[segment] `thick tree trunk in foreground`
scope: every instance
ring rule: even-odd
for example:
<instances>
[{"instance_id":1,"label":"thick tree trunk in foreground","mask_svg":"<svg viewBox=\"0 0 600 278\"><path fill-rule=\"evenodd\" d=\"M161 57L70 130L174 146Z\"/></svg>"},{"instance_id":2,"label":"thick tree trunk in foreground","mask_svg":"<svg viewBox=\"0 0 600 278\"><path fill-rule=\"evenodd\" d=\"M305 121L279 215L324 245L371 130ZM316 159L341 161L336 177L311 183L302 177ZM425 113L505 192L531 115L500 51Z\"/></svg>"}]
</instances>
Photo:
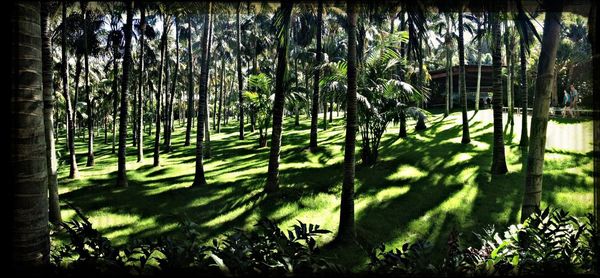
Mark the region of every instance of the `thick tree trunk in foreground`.
<instances>
[{"instance_id":1,"label":"thick tree trunk in foreground","mask_svg":"<svg viewBox=\"0 0 600 278\"><path fill-rule=\"evenodd\" d=\"M493 94L492 98L493 106L493 131L494 135L493 146L493 154L491 170L492 174L504 174L508 171L505 158L503 128L502 117L503 95L502 91L501 46L500 19L498 18L498 14L493 14L489 17L492 22L492 38L493 42L492 47L493 73Z\"/></svg>"},{"instance_id":2,"label":"thick tree trunk in foreground","mask_svg":"<svg viewBox=\"0 0 600 278\"><path fill-rule=\"evenodd\" d=\"M348 28L348 45L347 92L347 104L345 146L344 165L344 174L341 197L339 230L336 240L342 242L352 241L356 237L354 215L354 189L355 167L355 150L357 122L357 102L356 95L357 91L356 50L356 16L354 2L347 2Z\"/></svg>"},{"instance_id":3,"label":"thick tree trunk in foreground","mask_svg":"<svg viewBox=\"0 0 600 278\"><path fill-rule=\"evenodd\" d=\"M10 169L9 173L13 202L11 236L10 240L12 257L11 270L18 271L21 275L25 273L34 272L36 267L49 264L48 190L48 179L46 151L46 141L44 121L44 98L42 90L42 47L40 17L40 2L22 2L11 4L13 9L10 16L12 37L11 44L11 53L10 128L9 132L10 142L8 147L10 152L9 165Z\"/></svg>"},{"instance_id":4,"label":"thick tree trunk in foreground","mask_svg":"<svg viewBox=\"0 0 600 278\"><path fill-rule=\"evenodd\" d=\"M51 34L49 26L49 15L50 3L44 2L41 7L42 55L43 92L44 108L44 117L47 166L49 199L49 220L54 223L62 222L59 200L57 176L57 165L53 124L54 106L55 102L54 98L53 75L53 64L51 48Z\"/></svg>"},{"instance_id":5,"label":"thick tree trunk in foreground","mask_svg":"<svg viewBox=\"0 0 600 278\"><path fill-rule=\"evenodd\" d=\"M276 70L275 97L273 104L273 115L271 141L267 179L265 188L265 192L274 192L278 190L279 186L279 163L281 142L283 114L285 97L284 85L287 68L288 53L287 49L289 38L289 27L293 3L285 1L281 3L281 8L283 13L283 17L281 25L283 38L279 38L277 49L277 66Z\"/></svg>"},{"instance_id":6,"label":"thick tree trunk in foreground","mask_svg":"<svg viewBox=\"0 0 600 278\"><path fill-rule=\"evenodd\" d=\"M125 44L123 63L123 75L121 87L121 103L119 127L119 138L118 161L118 165L117 186L124 187L128 185L126 173L126 143L128 104L127 98L129 91L129 77L132 58L131 53L132 24L133 16L132 5L131 1L126 3L127 16L125 28L124 32Z\"/></svg>"},{"instance_id":7,"label":"thick tree trunk in foreground","mask_svg":"<svg viewBox=\"0 0 600 278\"><path fill-rule=\"evenodd\" d=\"M208 30L212 28L211 11L212 5L209 1L208 10L205 16L202 41L201 42L202 46L201 65L199 101L199 109L197 126L196 147L196 153L195 174L192 186L203 186L207 185L205 177L203 163L203 151L204 123L205 119L204 115L207 92L207 84L208 80L210 44L209 37L212 33Z\"/></svg>"},{"instance_id":8,"label":"thick tree trunk in foreground","mask_svg":"<svg viewBox=\"0 0 600 278\"><path fill-rule=\"evenodd\" d=\"M554 68L559 41L562 2L552 3L548 0L546 0L543 5L552 5L553 12L547 12L544 21L544 29L541 45L540 57L538 63L537 78L535 86L535 92L532 116L530 141L527 159L525 185L525 190L521 215L521 221L523 221L539 207L542 193L542 188L543 168L548 117L549 105Z\"/></svg>"}]
</instances>

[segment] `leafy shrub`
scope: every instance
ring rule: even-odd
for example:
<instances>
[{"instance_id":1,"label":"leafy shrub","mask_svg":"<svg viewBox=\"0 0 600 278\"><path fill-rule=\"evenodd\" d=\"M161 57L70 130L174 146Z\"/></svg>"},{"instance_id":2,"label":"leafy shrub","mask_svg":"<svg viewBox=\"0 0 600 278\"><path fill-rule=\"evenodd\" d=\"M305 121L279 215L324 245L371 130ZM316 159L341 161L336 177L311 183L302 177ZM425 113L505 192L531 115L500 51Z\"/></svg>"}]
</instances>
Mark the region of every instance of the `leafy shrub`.
<instances>
[{"instance_id":1,"label":"leafy shrub","mask_svg":"<svg viewBox=\"0 0 600 278\"><path fill-rule=\"evenodd\" d=\"M382 273L411 274L468 275L482 276L501 275L579 274L583 273L587 274L592 273L592 267L596 259L598 235L594 227L594 218L592 214L588 214L585 221L569 215L563 210L547 208L543 211L538 210L527 219L523 224L512 225L500 236L492 226L484 228L482 234L476 234L482 245L478 248L471 247L463 248L459 244L460 235L454 231L450 234L448 242L448 253L440 266L425 265L427 259L422 254L427 245L421 243L410 245L405 243L401 249L397 249L386 252L384 245L373 251L370 266L373 272Z\"/></svg>"},{"instance_id":2,"label":"leafy shrub","mask_svg":"<svg viewBox=\"0 0 600 278\"><path fill-rule=\"evenodd\" d=\"M61 224L69 237L69 243L53 248L51 259L56 274L61 276L80 275L91 273L106 275L136 275L159 274L194 274L235 276L254 274L280 275L297 274L310 274L328 272L340 273L345 271L341 266L330 263L325 259L320 257L315 237L331 232L321 229L319 225L307 224L300 222L285 233L269 220L262 220L256 226L255 231L248 232L239 230L230 235L226 235L222 243L215 239L210 246L200 245L198 239L197 225L190 221L182 221L180 226L184 236L183 240L166 237L150 240L134 240L128 245L121 249L114 248L109 240L101 235L81 212L72 206L80 220L75 219Z\"/></svg>"}]
</instances>

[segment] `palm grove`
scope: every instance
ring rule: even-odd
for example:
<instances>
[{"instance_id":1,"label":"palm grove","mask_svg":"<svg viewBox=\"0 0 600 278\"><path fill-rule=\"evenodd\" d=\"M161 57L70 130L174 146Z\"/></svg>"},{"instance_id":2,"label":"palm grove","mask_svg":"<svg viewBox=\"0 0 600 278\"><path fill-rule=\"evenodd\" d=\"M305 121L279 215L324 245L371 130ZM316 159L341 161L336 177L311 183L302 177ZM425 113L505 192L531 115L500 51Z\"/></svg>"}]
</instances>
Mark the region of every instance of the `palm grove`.
<instances>
[{"instance_id":1,"label":"palm grove","mask_svg":"<svg viewBox=\"0 0 600 278\"><path fill-rule=\"evenodd\" d=\"M537 40L541 45L537 67L530 135L524 125L521 145L528 148L521 219L526 219L540 204L546 131L560 31L561 5L547 0L544 5L554 5L545 16L542 33L538 34L529 15L520 7L509 13L470 11L465 6L451 12L432 13L403 3L378 7L348 3L340 7L321 2L268 4L242 2L229 3L81 2L16 2L12 16L10 128L11 170L10 175L13 186L13 261L22 266L48 263L49 235L48 222L61 222L57 176L58 161L64 161L63 167L70 167L69 179L79 179L75 140L87 140L86 166L95 166L94 139L111 146L118 164L114 187L128 187L127 165L153 158L153 166L160 167L161 155L171 151L173 144L172 135L176 125L185 127L185 146L195 145L195 172L192 187L208 186L203 162L211 159L211 135L230 122L239 126L237 140L248 140L247 134L259 132L257 147L269 147L268 163L264 191L270 195L280 188L279 170L284 116L294 117L297 126L301 116L310 118L310 152L320 152L319 130L327 129L335 111L342 111L345 122L343 175L337 243L352 242L356 236L354 208L355 168L357 160L367 165L376 164L382 136L390 125L399 124L399 138L410 136L406 130L407 116L417 119L417 130L425 128L425 105L429 95L427 67L424 60L430 54L429 29L435 29L442 39L440 55L451 71L453 51L457 50L459 69L458 85L462 110L462 144L470 144L465 77L465 31L479 47L478 62L481 71L481 44L490 48L493 71L493 139L491 173L500 175L508 173L504 151L502 109L504 105L502 58L514 66L508 72L511 85L507 94L511 118L514 103L527 107L527 60L532 53L531 46ZM144 153L144 136L153 138L152 153ZM449 90L445 95L446 114L455 105ZM56 158L58 148L66 148L69 157ZM514 100L514 89L525 92L522 101ZM134 150L138 161L126 161L126 153ZM65 136L65 146L56 146L57 136Z\"/></svg>"}]
</instances>

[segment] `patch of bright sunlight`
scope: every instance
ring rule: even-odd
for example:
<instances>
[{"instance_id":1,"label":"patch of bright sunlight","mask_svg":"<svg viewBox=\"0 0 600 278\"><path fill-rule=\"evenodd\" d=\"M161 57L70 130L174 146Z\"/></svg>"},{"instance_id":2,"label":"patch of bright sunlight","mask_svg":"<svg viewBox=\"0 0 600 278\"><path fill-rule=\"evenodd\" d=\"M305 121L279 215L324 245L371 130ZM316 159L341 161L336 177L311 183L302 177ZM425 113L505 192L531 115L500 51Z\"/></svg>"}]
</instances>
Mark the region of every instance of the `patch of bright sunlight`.
<instances>
[{"instance_id":1,"label":"patch of bright sunlight","mask_svg":"<svg viewBox=\"0 0 600 278\"><path fill-rule=\"evenodd\" d=\"M410 234L408 239L413 240L419 237L426 237L429 239L434 239L440 236L441 228L445 225L442 225L447 214L452 214L457 217L471 215L472 206L479 189L475 186L465 186L465 187L448 198L438 206L428 211L421 217L408 223L407 226L409 231L414 231L414 234ZM395 242L395 244L400 244L400 242Z\"/></svg>"},{"instance_id":2,"label":"patch of bright sunlight","mask_svg":"<svg viewBox=\"0 0 600 278\"><path fill-rule=\"evenodd\" d=\"M406 186L386 188L380 191L375 195L375 199L379 202L386 201L397 197L409 191L410 187L406 185Z\"/></svg>"},{"instance_id":3,"label":"patch of bright sunlight","mask_svg":"<svg viewBox=\"0 0 600 278\"><path fill-rule=\"evenodd\" d=\"M201 224L200 226L205 227L219 226L225 223L233 220L237 218L245 212L250 209L252 209L253 204L246 204L236 208L225 213L220 214L213 219L207 222Z\"/></svg>"},{"instance_id":4,"label":"patch of bright sunlight","mask_svg":"<svg viewBox=\"0 0 600 278\"><path fill-rule=\"evenodd\" d=\"M427 176L427 173L416 167L409 165L402 165L398 167L398 168L393 174L387 177L387 179L391 181L402 180L417 180L423 177Z\"/></svg>"},{"instance_id":5,"label":"patch of bright sunlight","mask_svg":"<svg viewBox=\"0 0 600 278\"><path fill-rule=\"evenodd\" d=\"M460 182L474 184L474 181L475 175L479 169L479 166L468 166L470 167L463 168L459 174L458 173L457 178Z\"/></svg>"},{"instance_id":6,"label":"patch of bright sunlight","mask_svg":"<svg viewBox=\"0 0 600 278\"><path fill-rule=\"evenodd\" d=\"M463 163L467 162L467 161L472 159L473 157L471 154L467 153L459 153L455 155L450 159L448 160L444 166L444 168L455 166L456 164Z\"/></svg>"}]
</instances>

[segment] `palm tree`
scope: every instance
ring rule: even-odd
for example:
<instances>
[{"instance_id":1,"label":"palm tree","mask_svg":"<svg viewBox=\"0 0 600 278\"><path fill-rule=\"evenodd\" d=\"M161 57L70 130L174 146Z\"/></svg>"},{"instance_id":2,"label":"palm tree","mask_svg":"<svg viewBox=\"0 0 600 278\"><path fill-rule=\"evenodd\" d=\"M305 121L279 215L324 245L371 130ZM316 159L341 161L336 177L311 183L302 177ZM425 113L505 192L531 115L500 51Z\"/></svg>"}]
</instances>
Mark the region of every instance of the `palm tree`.
<instances>
[{"instance_id":1,"label":"palm tree","mask_svg":"<svg viewBox=\"0 0 600 278\"><path fill-rule=\"evenodd\" d=\"M9 162L10 168L9 172L13 194L12 233L11 241L13 269L31 272L33 267L44 265L49 262L48 194L48 176L47 167L46 148L42 83L42 47L40 17L40 2L19 2L12 5L11 18L12 39L11 48L11 73L10 120L11 124L9 149L11 153Z\"/></svg>"},{"instance_id":2,"label":"palm tree","mask_svg":"<svg viewBox=\"0 0 600 278\"><path fill-rule=\"evenodd\" d=\"M123 61L123 71L121 87L121 104L119 124L119 138L118 161L118 165L117 186L123 187L127 187L126 164L126 143L128 104L127 97L129 89L129 77L132 60L131 53L132 23L133 18L132 3L133 2L129 1L126 4L126 11L127 15L126 24L124 27L124 31L125 45Z\"/></svg>"},{"instance_id":3,"label":"palm tree","mask_svg":"<svg viewBox=\"0 0 600 278\"><path fill-rule=\"evenodd\" d=\"M161 59L159 64L158 73L158 89L156 95L157 104L156 105L156 117L155 121L156 125L155 138L154 142L153 165L155 167L160 165L160 139L161 109L161 99L163 84L163 70L167 48L167 36L168 32L169 24L163 24L163 31L161 36L160 47ZM163 22L167 23L170 22L169 17L163 13ZM165 8L162 5L161 8Z\"/></svg>"},{"instance_id":4,"label":"palm tree","mask_svg":"<svg viewBox=\"0 0 600 278\"><path fill-rule=\"evenodd\" d=\"M356 62L357 58L356 27L356 21L355 2L349 1L347 6L348 57L347 60L348 65L347 72L347 88L346 105L347 109L346 116L346 125L344 165L344 177L342 187L340 210L340 219L338 233L336 240L342 242L351 241L356 237L354 215L354 189L355 167L355 152L357 121L357 93Z\"/></svg>"},{"instance_id":5,"label":"palm tree","mask_svg":"<svg viewBox=\"0 0 600 278\"><path fill-rule=\"evenodd\" d=\"M508 172L505 157L503 131L502 116L502 106L503 101L502 92L501 46L500 21L498 13L491 13L490 16L493 43L492 44L493 79L493 94L492 98L493 106L493 129L494 136L492 165L491 170L492 174L504 174Z\"/></svg>"},{"instance_id":6,"label":"palm tree","mask_svg":"<svg viewBox=\"0 0 600 278\"><path fill-rule=\"evenodd\" d=\"M146 30L147 25L145 18L145 7L143 2L140 2L140 12L141 16L140 21L140 60L139 71L138 94L137 117L138 117L137 134L137 162L142 162L144 154L143 153L143 97L144 91L143 93L144 77L143 79L144 71L144 37Z\"/></svg>"},{"instance_id":7,"label":"palm tree","mask_svg":"<svg viewBox=\"0 0 600 278\"><path fill-rule=\"evenodd\" d=\"M84 73L85 85L86 97L88 120L88 146L87 161L86 166L94 166L93 138L93 128L92 105L90 96L89 83L89 56L88 41L89 25L88 23L89 19L89 15L87 9L87 1L80 1L80 6L83 17L83 24L84 34L83 38L84 60Z\"/></svg>"},{"instance_id":8,"label":"palm tree","mask_svg":"<svg viewBox=\"0 0 600 278\"><path fill-rule=\"evenodd\" d=\"M77 167L77 163L75 151L74 138L75 129L74 124L74 118L75 114L73 111L73 106L71 103L70 96L68 90L69 87L68 82L68 74L67 67L68 63L67 56L67 28L66 3L63 3L62 8L62 44L61 48L62 56L62 65L61 70L62 74L63 92L63 96L65 99L67 111L67 127L69 151L70 163L70 169L69 178L74 179L79 177L79 172Z\"/></svg>"},{"instance_id":9,"label":"palm tree","mask_svg":"<svg viewBox=\"0 0 600 278\"><path fill-rule=\"evenodd\" d=\"M119 49L122 47L123 37L122 29L117 28L121 20L121 11L114 9L116 5L111 5L111 10L110 25L111 29L107 37L107 46L113 47L112 48L113 76L113 80L111 92L111 96L113 101L112 120L112 149L111 153L114 154L116 149L116 123L118 107L118 59L120 55Z\"/></svg>"},{"instance_id":10,"label":"palm tree","mask_svg":"<svg viewBox=\"0 0 600 278\"><path fill-rule=\"evenodd\" d=\"M322 27L323 21L322 17L323 13L323 5L322 0L319 0L318 3L317 19L316 50L316 57L314 74L313 89L312 103L311 118L311 125L310 140L309 147L312 152L315 152L317 148L317 128L318 114L319 92L319 85L320 71L318 67L322 62L321 38L322 34Z\"/></svg>"},{"instance_id":11,"label":"palm tree","mask_svg":"<svg viewBox=\"0 0 600 278\"><path fill-rule=\"evenodd\" d=\"M171 148L171 144L173 117L173 103L175 96L175 91L177 84L177 79L179 68L179 36L178 21L176 16L174 16L175 46L176 51L175 56L175 67L173 77L173 81L171 86L171 90L169 96L165 101L166 109L165 139L165 151L170 152Z\"/></svg>"},{"instance_id":12,"label":"palm tree","mask_svg":"<svg viewBox=\"0 0 600 278\"><path fill-rule=\"evenodd\" d=\"M535 210L539 208L542 192L542 186L543 168L548 114L552 89L551 84L554 77L554 68L559 41L560 31L560 22L562 10L562 1L555 2L547 0L542 3L550 9L551 7L552 12L547 12L544 21L543 37L542 38L540 55L538 66L531 125L531 135L527 159L525 184L525 188L521 216L521 221L527 219Z\"/></svg>"},{"instance_id":13,"label":"palm tree","mask_svg":"<svg viewBox=\"0 0 600 278\"><path fill-rule=\"evenodd\" d=\"M278 190L279 184L279 161L281 142L283 113L285 98L286 88L289 88L287 74L287 70L289 31L290 22L293 3L286 1L282 1L280 8L276 15L276 26L278 42L277 47L277 62L275 88L275 96L273 104L273 122L271 138L271 145L269 157L269 162L265 192L274 192Z\"/></svg>"},{"instance_id":14,"label":"palm tree","mask_svg":"<svg viewBox=\"0 0 600 278\"><path fill-rule=\"evenodd\" d=\"M236 11L236 18L237 40L236 44L237 48L237 62L238 84L239 112L239 139L242 140L244 139L244 113L242 91L243 93L243 82L242 67L242 63L241 58L242 60L241 45L242 45L241 38L240 10L242 5L241 0L238 4Z\"/></svg>"},{"instance_id":15,"label":"palm tree","mask_svg":"<svg viewBox=\"0 0 600 278\"><path fill-rule=\"evenodd\" d=\"M460 95L462 99L462 137L461 144L468 144L470 141L469 129L467 111L467 97L465 77L465 72L464 49L464 36L463 38L464 28L462 11L461 7L461 11L458 17L458 25L459 37L458 41L459 59L459 85Z\"/></svg>"},{"instance_id":16,"label":"palm tree","mask_svg":"<svg viewBox=\"0 0 600 278\"><path fill-rule=\"evenodd\" d=\"M204 173L203 160L203 148L204 126L205 116L204 118L206 101L208 88L207 84L208 82L209 60L210 46L209 42L211 41L208 37L212 35L211 28L212 30L211 10L212 6L211 2L208 2L207 13L206 11L203 28L203 35L201 43L202 45L201 66L199 98L199 109L197 126L196 147L196 163L194 180L192 186L206 186L206 181Z\"/></svg>"},{"instance_id":17,"label":"palm tree","mask_svg":"<svg viewBox=\"0 0 600 278\"><path fill-rule=\"evenodd\" d=\"M194 83L193 76L193 69L192 46L192 20L191 22L192 15L188 13L188 67L187 65L188 73L188 102L187 106L188 110L187 113L186 134L184 146L190 146L190 140L191 132L193 117L194 110L193 95L194 97L193 90L194 90L193 83Z\"/></svg>"},{"instance_id":18,"label":"palm tree","mask_svg":"<svg viewBox=\"0 0 600 278\"><path fill-rule=\"evenodd\" d=\"M520 64L520 75L521 83L519 88L522 99L521 106L522 104L522 117L520 147L528 147L529 143L528 132L528 119L527 115L528 103L528 95L526 71L527 61L527 55L529 52L530 47L533 43L535 37L538 41L542 41L532 22L526 14L520 1L517 1L518 12L516 18L516 28L519 33Z\"/></svg>"},{"instance_id":19,"label":"palm tree","mask_svg":"<svg viewBox=\"0 0 600 278\"><path fill-rule=\"evenodd\" d=\"M57 177L57 165L53 124L54 106L53 67L53 62L52 55L49 23L50 13L53 8L50 3L44 2L41 7L42 63L43 85L44 111L44 120L46 144L46 151L48 180L49 202L49 220L54 223L62 222L59 200Z\"/></svg>"}]
</instances>

